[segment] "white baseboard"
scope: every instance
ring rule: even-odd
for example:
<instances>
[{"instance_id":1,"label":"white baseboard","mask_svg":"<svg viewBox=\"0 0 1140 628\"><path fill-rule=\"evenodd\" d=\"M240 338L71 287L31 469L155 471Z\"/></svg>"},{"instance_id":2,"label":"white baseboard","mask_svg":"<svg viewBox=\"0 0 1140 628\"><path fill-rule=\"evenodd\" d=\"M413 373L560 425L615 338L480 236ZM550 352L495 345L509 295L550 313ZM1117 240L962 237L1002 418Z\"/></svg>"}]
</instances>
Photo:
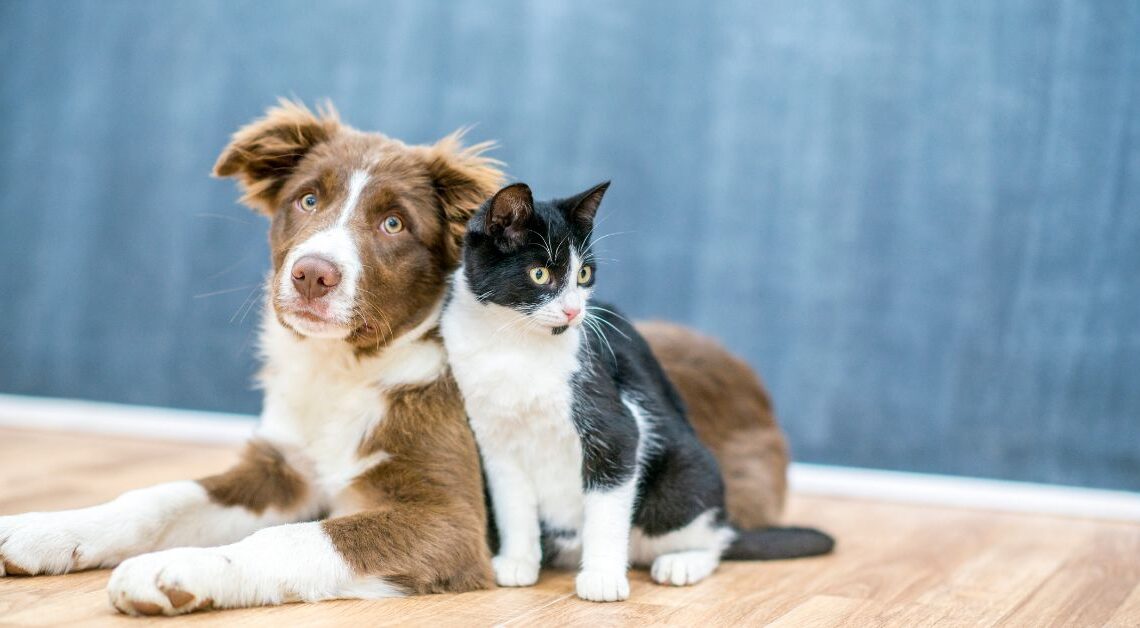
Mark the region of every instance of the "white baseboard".
<instances>
[{"instance_id":1,"label":"white baseboard","mask_svg":"<svg viewBox=\"0 0 1140 628\"><path fill-rule=\"evenodd\" d=\"M1140 493L1121 491L964 477L879 470L800 463L793 463L789 471L789 482L791 490L801 494L822 495L1009 512L1048 514L1080 518L1140 521Z\"/></svg>"},{"instance_id":2,"label":"white baseboard","mask_svg":"<svg viewBox=\"0 0 1140 628\"><path fill-rule=\"evenodd\" d=\"M789 471L790 488L800 494L856 498L1010 512L1048 514L1073 517L1130 521L1140 521L1140 493L950 476L864 469L793 462ZM59 430L219 444L239 444L250 436L257 421L253 416L48 398L41 398L0 394L0 427L16 427L46 430Z\"/></svg>"},{"instance_id":3,"label":"white baseboard","mask_svg":"<svg viewBox=\"0 0 1140 628\"><path fill-rule=\"evenodd\" d=\"M106 434L216 444L241 443L251 435L256 422L256 416L220 413L65 399L45 398L0 394L0 426Z\"/></svg>"}]
</instances>

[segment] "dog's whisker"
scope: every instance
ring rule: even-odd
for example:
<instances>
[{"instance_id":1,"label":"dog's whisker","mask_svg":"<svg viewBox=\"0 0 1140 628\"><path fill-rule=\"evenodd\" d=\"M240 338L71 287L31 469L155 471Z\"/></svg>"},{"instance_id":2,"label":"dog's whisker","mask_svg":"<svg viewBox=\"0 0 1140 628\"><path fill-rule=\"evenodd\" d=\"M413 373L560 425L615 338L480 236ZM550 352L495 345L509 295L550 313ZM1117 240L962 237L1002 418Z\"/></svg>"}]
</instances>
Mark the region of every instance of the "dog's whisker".
<instances>
[{"instance_id":1,"label":"dog's whisker","mask_svg":"<svg viewBox=\"0 0 1140 628\"><path fill-rule=\"evenodd\" d=\"M198 299L205 298L238 292L255 286L251 285L245 285L232 288L225 289L204 293L196 294L191 298Z\"/></svg>"},{"instance_id":2,"label":"dog's whisker","mask_svg":"<svg viewBox=\"0 0 1140 628\"><path fill-rule=\"evenodd\" d=\"M263 284L259 284L253 287L239 306L229 320L229 324L233 324L240 314L241 318L239 325L244 322L245 315L241 311L246 308L248 304L255 300L255 296L264 286Z\"/></svg>"}]
</instances>

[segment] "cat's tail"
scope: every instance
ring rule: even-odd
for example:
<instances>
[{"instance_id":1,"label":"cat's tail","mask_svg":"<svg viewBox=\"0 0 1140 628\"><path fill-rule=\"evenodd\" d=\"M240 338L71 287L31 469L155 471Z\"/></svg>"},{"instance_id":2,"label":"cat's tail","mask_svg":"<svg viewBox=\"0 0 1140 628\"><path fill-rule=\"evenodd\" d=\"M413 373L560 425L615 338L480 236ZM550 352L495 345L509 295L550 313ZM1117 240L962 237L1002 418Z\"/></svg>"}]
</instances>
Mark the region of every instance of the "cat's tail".
<instances>
[{"instance_id":1,"label":"cat's tail","mask_svg":"<svg viewBox=\"0 0 1140 628\"><path fill-rule=\"evenodd\" d=\"M773 560L797 558L827 554L833 550L835 543L833 538L824 532L812 528L796 527L770 527L757 529L736 529L737 537L722 554L722 558L729 560Z\"/></svg>"}]
</instances>

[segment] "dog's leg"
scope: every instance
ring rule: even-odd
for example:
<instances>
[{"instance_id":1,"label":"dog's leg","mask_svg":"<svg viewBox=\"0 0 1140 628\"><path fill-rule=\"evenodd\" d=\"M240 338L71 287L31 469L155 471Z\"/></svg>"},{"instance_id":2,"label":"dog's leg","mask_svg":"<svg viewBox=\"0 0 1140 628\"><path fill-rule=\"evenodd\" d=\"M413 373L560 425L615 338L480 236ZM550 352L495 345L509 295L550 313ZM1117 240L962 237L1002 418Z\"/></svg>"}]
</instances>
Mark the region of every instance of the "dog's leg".
<instances>
[{"instance_id":1,"label":"dog's leg","mask_svg":"<svg viewBox=\"0 0 1140 628\"><path fill-rule=\"evenodd\" d=\"M206 608L233 608L341 598L375 598L444 591L461 591L487 587L491 583L485 540L478 534L480 523L454 507L401 503L382 510L373 510L319 522L300 523L266 528L232 545L207 548L178 548L144 555L127 560L112 573L108 588L111 603L122 612L133 615L178 614Z\"/></svg>"},{"instance_id":2,"label":"dog's leg","mask_svg":"<svg viewBox=\"0 0 1140 628\"><path fill-rule=\"evenodd\" d=\"M290 467L274 447L256 440L248 446L239 464L225 473L198 481L177 481L128 492L109 502L92 507L58 512L30 513L0 517L0 575L58 574L78 570L113 566L132 556L170 547L214 545L236 541L263 527L310 518L317 514L313 496L301 476Z\"/></svg>"}]
</instances>

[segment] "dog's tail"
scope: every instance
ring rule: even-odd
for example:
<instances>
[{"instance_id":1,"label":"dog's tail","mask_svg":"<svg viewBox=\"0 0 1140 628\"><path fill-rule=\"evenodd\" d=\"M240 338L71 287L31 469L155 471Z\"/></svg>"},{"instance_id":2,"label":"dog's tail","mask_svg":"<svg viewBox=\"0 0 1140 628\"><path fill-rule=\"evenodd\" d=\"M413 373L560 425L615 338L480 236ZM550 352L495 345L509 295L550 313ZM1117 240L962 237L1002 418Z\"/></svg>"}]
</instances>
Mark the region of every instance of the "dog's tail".
<instances>
[{"instance_id":1,"label":"dog's tail","mask_svg":"<svg viewBox=\"0 0 1140 628\"><path fill-rule=\"evenodd\" d=\"M824 532L812 528L796 527L770 527L757 529L736 529L737 537L723 553L722 558L729 560L773 560L797 558L827 554L833 550L835 543L833 538Z\"/></svg>"}]
</instances>

